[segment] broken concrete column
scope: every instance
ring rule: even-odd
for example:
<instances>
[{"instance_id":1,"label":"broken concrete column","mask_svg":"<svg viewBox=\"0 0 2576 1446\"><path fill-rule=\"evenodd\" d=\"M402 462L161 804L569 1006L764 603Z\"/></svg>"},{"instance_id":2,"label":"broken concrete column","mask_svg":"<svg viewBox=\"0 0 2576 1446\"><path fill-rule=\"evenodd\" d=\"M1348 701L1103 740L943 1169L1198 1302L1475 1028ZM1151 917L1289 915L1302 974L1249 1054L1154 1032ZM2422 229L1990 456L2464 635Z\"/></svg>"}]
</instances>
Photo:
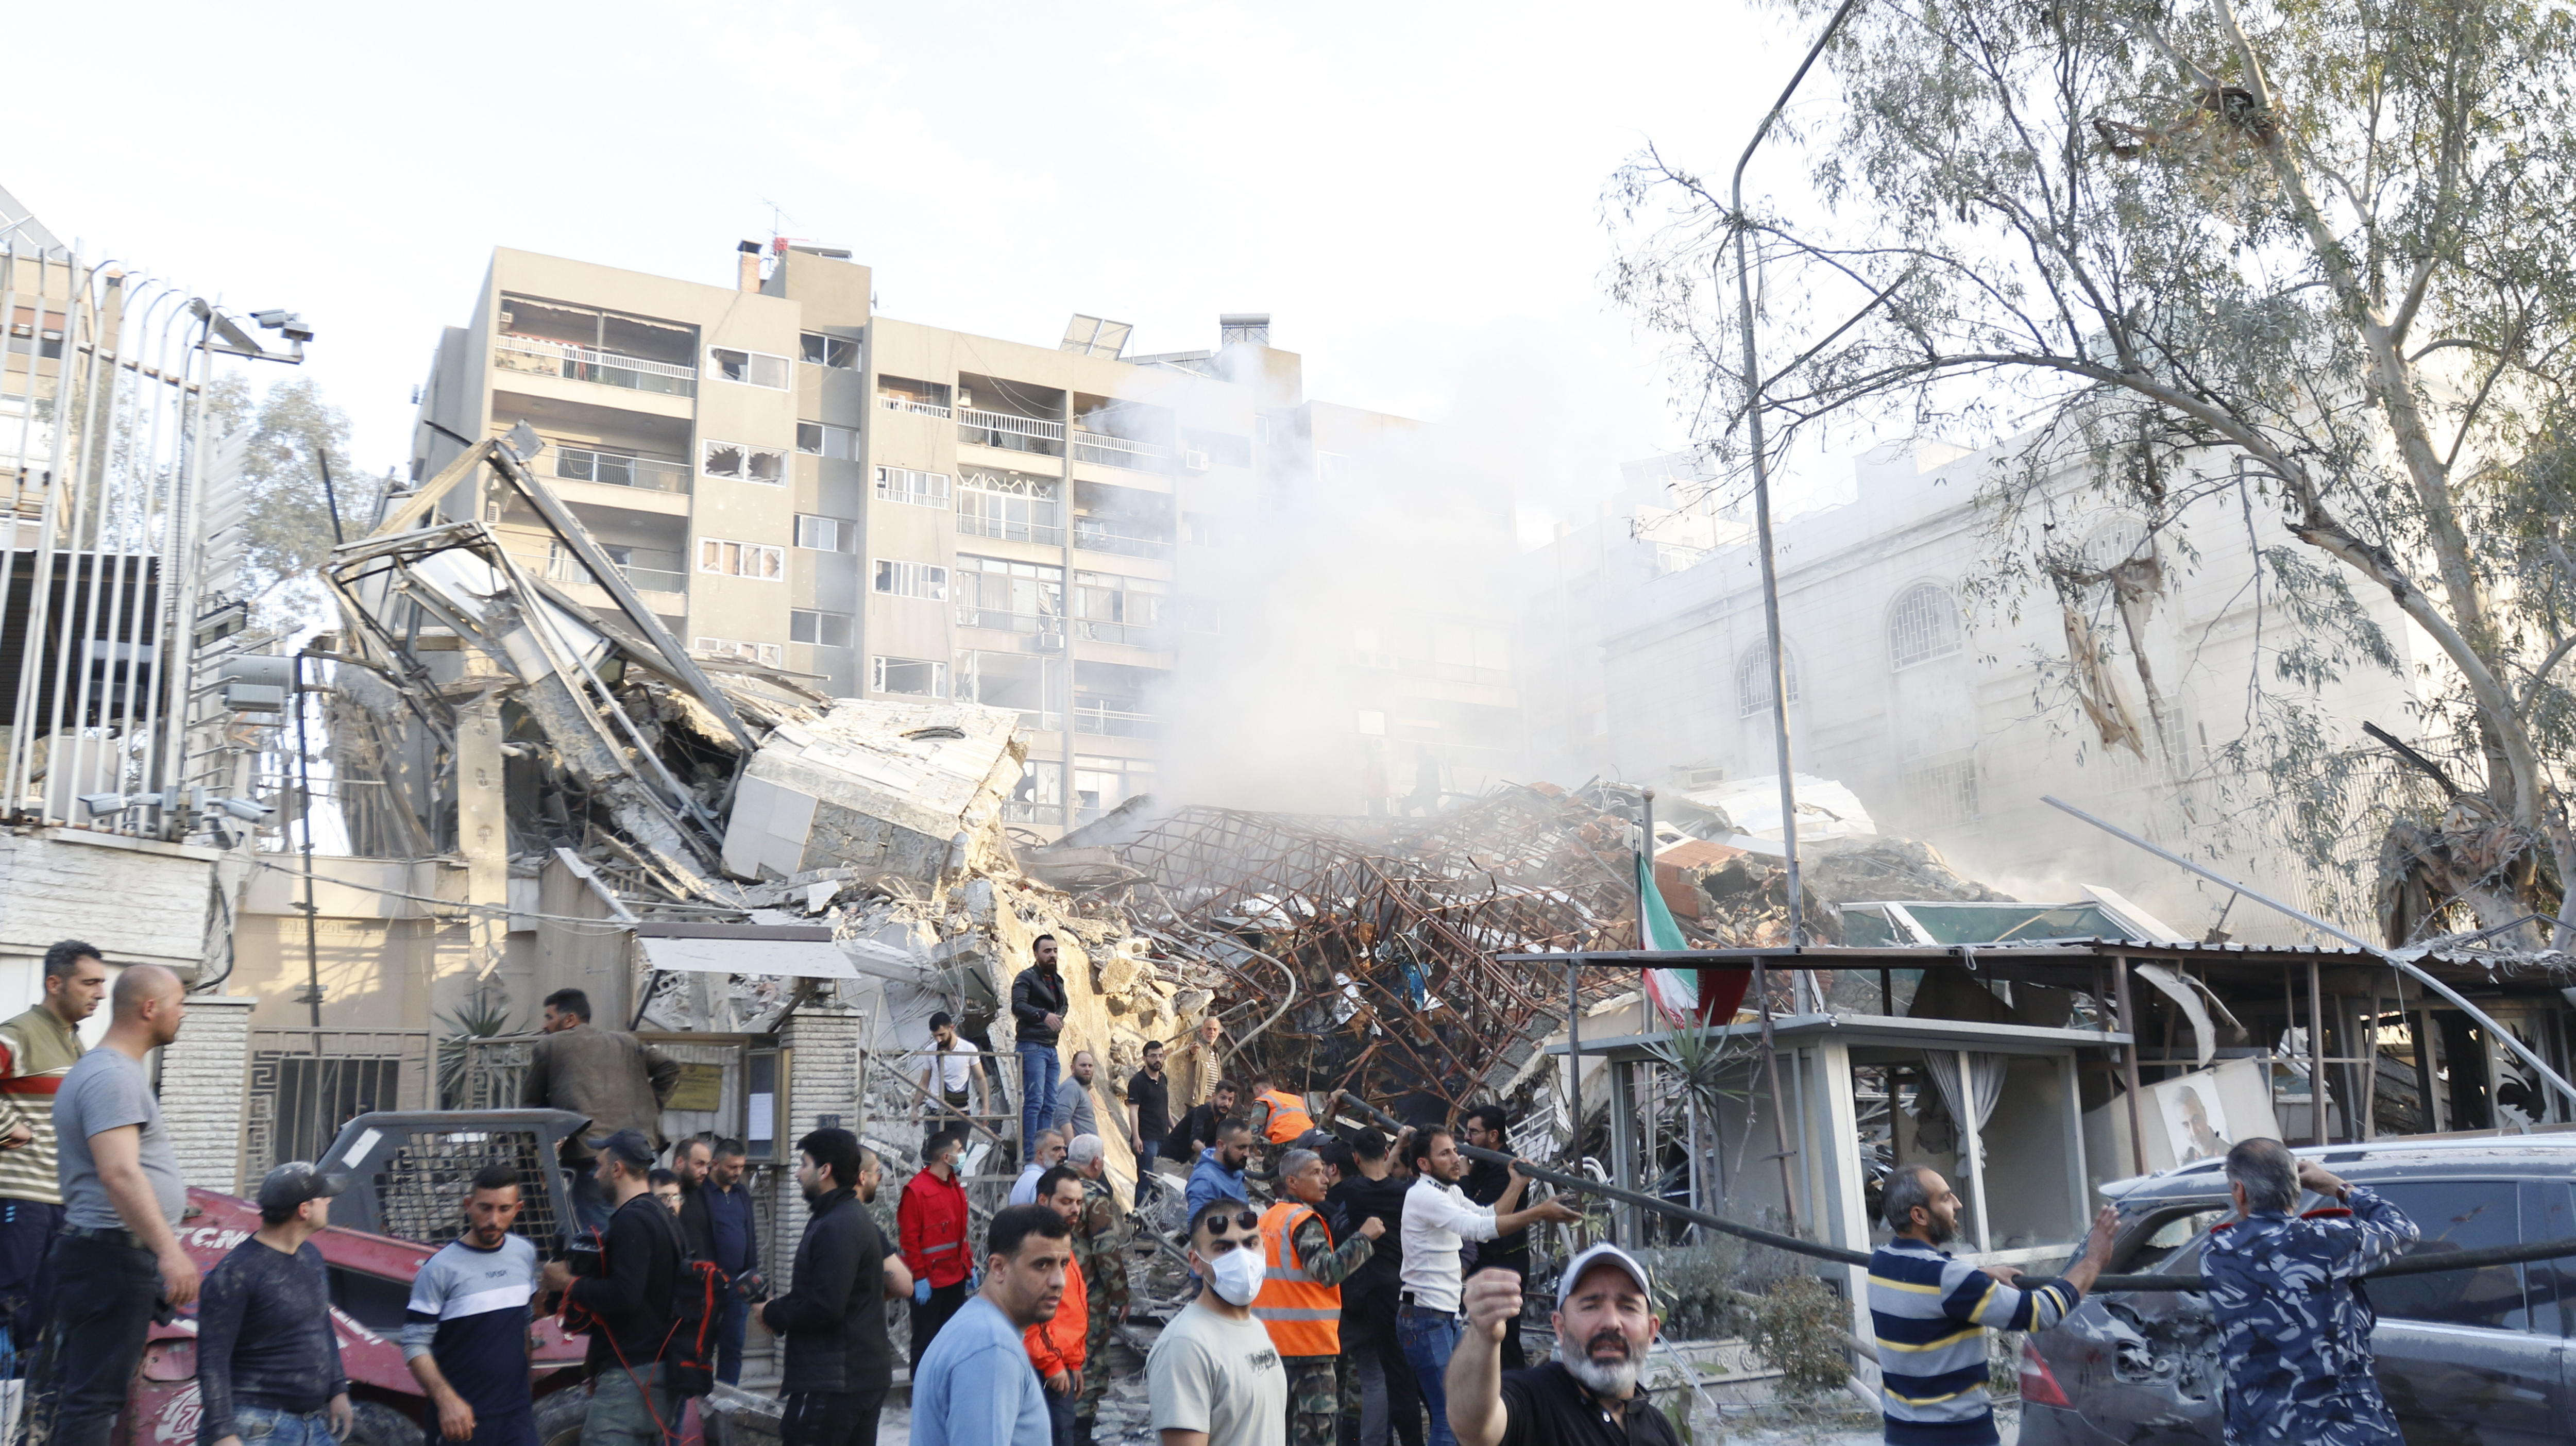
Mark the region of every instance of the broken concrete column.
<instances>
[{"instance_id":1,"label":"broken concrete column","mask_svg":"<svg viewBox=\"0 0 2576 1446\"><path fill-rule=\"evenodd\" d=\"M187 1184L232 1195L242 1193L241 1162L251 1013L258 1001L251 996L191 995L185 1002L185 1017L178 1038L161 1050L159 1096L165 1123Z\"/></svg>"}]
</instances>

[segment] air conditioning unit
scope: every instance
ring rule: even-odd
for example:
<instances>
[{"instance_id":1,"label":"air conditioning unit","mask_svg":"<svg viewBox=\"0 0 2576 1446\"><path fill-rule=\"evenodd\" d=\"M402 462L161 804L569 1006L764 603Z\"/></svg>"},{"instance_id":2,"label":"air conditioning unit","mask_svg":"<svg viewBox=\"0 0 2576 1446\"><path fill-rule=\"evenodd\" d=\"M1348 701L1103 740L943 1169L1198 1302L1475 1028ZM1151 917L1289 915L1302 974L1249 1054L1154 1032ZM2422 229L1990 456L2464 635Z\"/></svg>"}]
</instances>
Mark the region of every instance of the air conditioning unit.
<instances>
[{"instance_id":1,"label":"air conditioning unit","mask_svg":"<svg viewBox=\"0 0 2576 1446\"><path fill-rule=\"evenodd\" d=\"M1188 470L1204 472L1208 470L1210 465L1207 452L1198 450L1184 450L1184 464Z\"/></svg>"}]
</instances>

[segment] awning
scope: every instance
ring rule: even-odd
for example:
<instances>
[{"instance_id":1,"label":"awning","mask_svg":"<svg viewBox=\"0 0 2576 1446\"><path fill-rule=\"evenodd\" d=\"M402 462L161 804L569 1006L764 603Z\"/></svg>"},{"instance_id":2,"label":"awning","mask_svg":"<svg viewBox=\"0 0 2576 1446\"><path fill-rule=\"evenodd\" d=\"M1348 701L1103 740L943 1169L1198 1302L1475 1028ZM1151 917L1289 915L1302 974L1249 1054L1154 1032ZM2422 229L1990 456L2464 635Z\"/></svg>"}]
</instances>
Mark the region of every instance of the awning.
<instances>
[{"instance_id":1,"label":"awning","mask_svg":"<svg viewBox=\"0 0 2576 1446\"><path fill-rule=\"evenodd\" d=\"M656 970L752 976L777 976L832 979L855 979L860 976L838 945L828 940L761 940L741 938L644 937L640 940L649 966Z\"/></svg>"}]
</instances>

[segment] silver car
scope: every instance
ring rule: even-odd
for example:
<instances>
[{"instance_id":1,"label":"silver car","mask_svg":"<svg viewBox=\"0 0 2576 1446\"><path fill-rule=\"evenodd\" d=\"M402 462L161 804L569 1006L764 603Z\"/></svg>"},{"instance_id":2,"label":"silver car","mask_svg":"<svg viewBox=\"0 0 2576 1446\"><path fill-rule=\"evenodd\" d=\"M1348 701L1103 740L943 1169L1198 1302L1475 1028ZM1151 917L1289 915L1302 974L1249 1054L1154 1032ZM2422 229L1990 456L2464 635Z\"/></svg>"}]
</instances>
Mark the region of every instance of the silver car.
<instances>
[{"instance_id":1,"label":"silver car","mask_svg":"<svg viewBox=\"0 0 2576 1446\"><path fill-rule=\"evenodd\" d=\"M2379 1317L2374 1339L2379 1383L2411 1446L2558 1446L2576 1440L2576 1258L2387 1278L2363 1286ZM2022 1446L2221 1443L2221 1373L2213 1319L2201 1294L2130 1292L2091 1296L2053 1331L2026 1337L2021 1358ZM2423 1236L2410 1255L2576 1238L2576 1133L2466 1139L2406 1139L2298 1150L2353 1183L2368 1185L2419 1224ZM2194 1273L2210 1227L2235 1215L2220 1162L2211 1159L2115 1186L2122 1222L2110 1269L2115 1273Z\"/></svg>"}]
</instances>

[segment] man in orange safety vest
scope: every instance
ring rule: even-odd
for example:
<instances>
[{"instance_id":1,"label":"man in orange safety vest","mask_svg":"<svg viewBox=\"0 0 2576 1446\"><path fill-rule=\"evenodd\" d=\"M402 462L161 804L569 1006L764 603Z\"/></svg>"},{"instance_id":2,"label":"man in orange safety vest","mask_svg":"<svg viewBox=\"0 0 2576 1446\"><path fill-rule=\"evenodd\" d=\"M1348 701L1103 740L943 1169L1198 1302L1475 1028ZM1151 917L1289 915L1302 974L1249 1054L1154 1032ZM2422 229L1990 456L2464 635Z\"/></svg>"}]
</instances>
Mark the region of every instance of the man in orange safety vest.
<instances>
[{"instance_id":1,"label":"man in orange safety vest","mask_svg":"<svg viewBox=\"0 0 2576 1446\"><path fill-rule=\"evenodd\" d=\"M1374 1215L1360 1223L1349 1239L1336 1249L1321 1209L1327 1190L1326 1165L1312 1149L1289 1149L1281 1160L1280 1177L1286 1195L1260 1219L1267 1270L1252 1312L1269 1333L1288 1376L1288 1446L1330 1446L1335 1441L1340 1404L1337 1371L1342 1281L1368 1260L1386 1225Z\"/></svg>"}]
</instances>

